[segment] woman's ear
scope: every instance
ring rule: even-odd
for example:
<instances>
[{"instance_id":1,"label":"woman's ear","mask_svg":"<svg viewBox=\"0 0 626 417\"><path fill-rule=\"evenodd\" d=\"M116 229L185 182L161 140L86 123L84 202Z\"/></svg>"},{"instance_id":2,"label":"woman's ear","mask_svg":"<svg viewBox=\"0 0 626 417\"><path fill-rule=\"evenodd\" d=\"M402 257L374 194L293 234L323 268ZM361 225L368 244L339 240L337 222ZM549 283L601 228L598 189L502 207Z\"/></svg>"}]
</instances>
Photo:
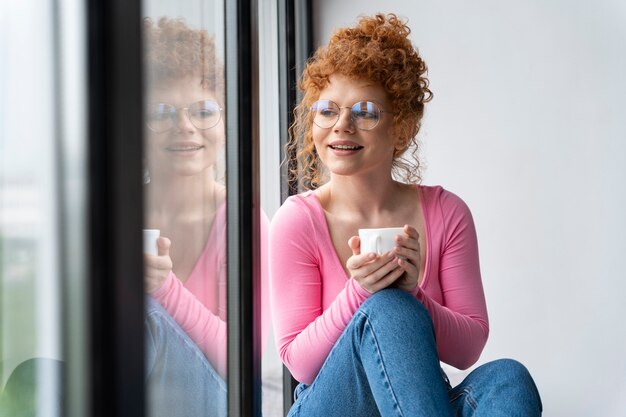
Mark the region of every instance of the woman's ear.
<instances>
[{"instance_id":1,"label":"woman's ear","mask_svg":"<svg viewBox=\"0 0 626 417\"><path fill-rule=\"evenodd\" d=\"M417 133L417 127L414 120L409 119L398 123L394 128L394 135L395 139L394 146L394 157L397 157L401 155L407 150Z\"/></svg>"},{"instance_id":2,"label":"woman's ear","mask_svg":"<svg viewBox=\"0 0 626 417\"><path fill-rule=\"evenodd\" d=\"M401 124L396 125L394 129L394 138L395 136L394 145L394 156L398 156L402 154L407 149L410 142L409 130L406 122Z\"/></svg>"}]
</instances>

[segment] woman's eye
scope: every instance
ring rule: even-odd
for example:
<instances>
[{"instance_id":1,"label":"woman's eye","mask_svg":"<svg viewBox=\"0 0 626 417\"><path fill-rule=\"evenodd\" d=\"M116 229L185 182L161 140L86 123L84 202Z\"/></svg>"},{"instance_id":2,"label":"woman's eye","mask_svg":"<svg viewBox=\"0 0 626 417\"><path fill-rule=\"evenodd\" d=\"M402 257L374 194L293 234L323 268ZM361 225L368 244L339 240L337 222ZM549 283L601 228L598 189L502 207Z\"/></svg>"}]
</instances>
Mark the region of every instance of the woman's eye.
<instances>
[{"instance_id":1,"label":"woman's eye","mask_svg":"<svg viewBox=\"0 0 626 417\"><path fill-rule=\"evenodd\" d=\"M362 119L369 120L376 119L376 117L377 117L375 113L363 111L356 111L358 112L353 112L353 117L357 119Z\"/></svg>"},{"instance_id":2,"label":"woman's eye","mask_svg":"<svg viewBox=\"0 0 626 417\"><path fill-rule=\"evenodd\" d=\"M337 113L335 111L328 109L322 109L318 111L318 115L319 114L324 117L335 117Z\"/></svg>"},{"instance_id":3,"label":"woman's eye","mask_svg":"<svg viewBox=\"0 0 626 417\"><path fill-rule=\"evenodd\" d=\"M207 109L203 109L195 112L195 117L200 118L209 118L213 117L215 113L213 110Z\"/></svg>"},{"instance_id":4,"label":"woman's eye","mask_svg":"<svg viewBox=\"0 0 626 417\"><path fill-rule=\"evenodd\" d=\"M148 115L148 116L150 120L157 121L161 121L165 120L169 118L169 114L164 112L154 112Z\"/></svg>"}]
</instances>

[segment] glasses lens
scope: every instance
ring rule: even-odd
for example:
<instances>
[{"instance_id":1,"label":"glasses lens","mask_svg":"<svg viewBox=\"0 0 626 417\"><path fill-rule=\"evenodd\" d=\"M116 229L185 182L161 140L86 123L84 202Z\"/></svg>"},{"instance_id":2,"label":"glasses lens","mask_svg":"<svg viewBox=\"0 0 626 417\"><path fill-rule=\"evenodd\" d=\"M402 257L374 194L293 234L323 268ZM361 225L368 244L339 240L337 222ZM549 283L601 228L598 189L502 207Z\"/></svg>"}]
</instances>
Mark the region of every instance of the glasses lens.
<instances>
[{"instance_id":1,"label":"glasses lens","mask_svg":"<svg viewBox=\"0 0 626 417\"><path fill-rule=\"evenodd\" d=\"M339 117L339 113L340 111L338 105L332 101L328 100L319 100L312 104L311 110L314 116L313 120L316 125L322 128L330 128L335 125Z\"/></svg>"},{"instance_id":2,"label":"glasses lens","mask_svg":"<svg viewBox=\"0 0 626 417\"><path fill-rule=\"evenodd\" d=\"M156 103L149 106L146 113L146 125L152 130L156 132L163 132L172 128L174 118L176 114L176 109L171 105L164 103Z\"/></svg>"},{"instance_id":3,"label":"glasses lens","mask_svg":"<svg viewBox=\"0 0 626 417\"><path fill-rule=\"evenodd\" d=\"M378 106L374 103L369 101L363 101L356 103L352 106L351 111L352 117L357 128L364 130L369 130L374 128L378 123L380 119L380 110Z\"/></svg>"},{"instance_id":4,"label":"glasses lens","mask_svg":"<svg viewBox=\"0 0 626 417\"><path fill-rule=\"evenodd\" d=\"M208 129L216 126L220 119L221 113L219 104L210 100L202 100L191 105L188 110L190 119L196 128L201 129Z\"/></svg>"}]
</instances>

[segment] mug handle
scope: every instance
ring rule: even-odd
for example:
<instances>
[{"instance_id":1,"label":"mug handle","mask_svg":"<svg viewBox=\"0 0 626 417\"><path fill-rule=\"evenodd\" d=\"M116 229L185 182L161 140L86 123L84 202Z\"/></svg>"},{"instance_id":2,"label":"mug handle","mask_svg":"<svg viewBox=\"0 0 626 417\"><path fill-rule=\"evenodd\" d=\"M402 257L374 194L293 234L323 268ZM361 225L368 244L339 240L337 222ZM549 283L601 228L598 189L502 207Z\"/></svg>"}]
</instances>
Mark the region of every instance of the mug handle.
<instances>
[{"instance_id":1,"label":"mug handle","mask_svg":"<svg viewBox=\"0 0 626 417\"><path fill-rule=\"evenodd\" d=\"M380 246L382 242L382 238L380 235L376 235L378 236L375 236L375 240L374 245L377 255L382 255Z\"/></svg>"}]
</instances>

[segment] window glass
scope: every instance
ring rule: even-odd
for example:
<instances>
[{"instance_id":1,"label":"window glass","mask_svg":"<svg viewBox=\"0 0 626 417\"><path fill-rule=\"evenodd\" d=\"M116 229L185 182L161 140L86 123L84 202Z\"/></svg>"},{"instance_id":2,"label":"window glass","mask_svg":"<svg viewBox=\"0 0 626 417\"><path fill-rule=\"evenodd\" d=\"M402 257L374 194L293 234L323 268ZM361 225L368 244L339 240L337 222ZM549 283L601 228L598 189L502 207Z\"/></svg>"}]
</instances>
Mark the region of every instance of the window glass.
<instances>
[{"instance_id":1,"label":"window glass","mask_svg":"<svg viewBox=\"0 0 626 417\"><path fill-rule=\"evenodd\" d=\"M146 407L148 416L226 416L226 393L227 343L226 318L226 190L224 168L225 122L225 96L223 42L223 2L189 0L176 2L156 0L147 0L143 2L144 76L145 93L144 102L144 234L146 306Z\"/></svg>"},{"instance_id":2,"label":"window glass","mask_svg":"<svg viewBox=\"0 0 626 417\"><path fill-rule=\"evenodd\" d=\"M263 211L270 220L281 204L280 185L280 165L283 154L280 142L279 113L279 97L278 16L278 6L275 0L259 2L258 18L259 66L259 120L260 142L259 150L260 158L260 201ZM262 377L263 385L262 409L264 417L283 417L283 366L278 354L273 335L273 326L270 330L264 343L264 350L262 358ZM267 297L262 299L265 304L269 302Z\"/></svg>"},{"instance_id":3,"label":"window glass","mask_svg":"<svg viewBox=\"0 0 626 417\"><path fill-rule=\"evenodd\" d=\"M0 6L0 125L0 415L15 415L19 412L46 413L51 416L61 416L60 401L63 336L60 324L62 311L59 253L60 232L59 221L60 198L59 194L57 139L59 110L55 97L59 92L55 83L55 53L59 51L55 42L52 3L39 3L3 2Z\"/></svg>"}]
</instances>

